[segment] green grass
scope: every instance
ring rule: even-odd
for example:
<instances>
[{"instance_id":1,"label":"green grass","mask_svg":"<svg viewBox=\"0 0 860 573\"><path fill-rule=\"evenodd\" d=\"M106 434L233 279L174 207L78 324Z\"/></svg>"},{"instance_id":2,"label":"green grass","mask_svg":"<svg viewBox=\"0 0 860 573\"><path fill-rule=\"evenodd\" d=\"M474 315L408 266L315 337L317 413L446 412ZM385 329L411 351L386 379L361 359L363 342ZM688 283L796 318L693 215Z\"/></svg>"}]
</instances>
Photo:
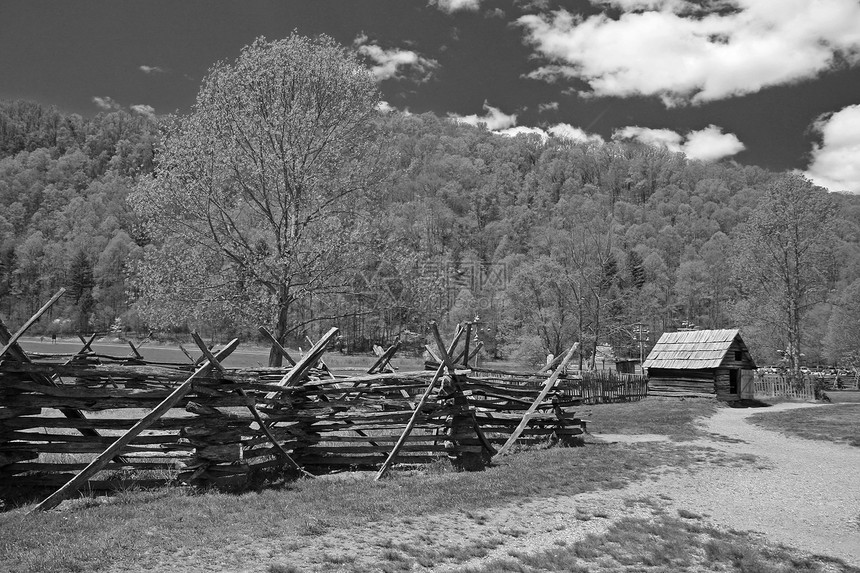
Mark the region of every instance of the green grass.
<instances>
[{"instance_id":1,"label":"green grass","mask_svg":"<svg viewBox=\"0 0 860 573\"><path fill-rule=\"evenodd\" d=\"M749 421L764 428L808 439L844 443L860 448L860 426L858 422L860 418L860 404L835 404L811 408L805 408L772 413L766 412L755 414L749 418Z\"/></svg>"},{"instance_id":2,"label":"green grass","mask_svg":"<svg viewBox=\"0 0 860 573\"><path fill-rule=\"evenodd\" d=\"M639 401L580 407L582 411L590 411L587 417L589 421L588 430L595 433L628 434L664 434L676 441L693 440L706 434L698 427L697 419L712 415L722 404L712 399L682 399L649 397Z\"/></svg>"},{"instance_id":3,"label":"green grass","mask_svg":"<svg viewBox=\"0 0 860 573\"><path fill-rule=\"evenodd\" d=\"M856 573L860 570L830 558L805 554L783 546L770 544L748 533L721 530L701 524L699 516L694 515L680 519L662 515L650 519L625 518L613 524L605 534L589 536L580 542L572 544L557 544L549 549L535 553L511 552L508 558L495 559L481 566L460 569L464 573L545 573L562 571L576 573L643 572L661 573L715 571L746 573L760 573L829 572Z\"/></svg>"},{"instance_id":4,"label":"green grass","mask_svg":"<svg viewBox=\"0 0 860 573\"><path fill-rule=\"evenodd\" d=\"M519 500L616 488L661 472L666 467L688 467L700 463L735 463L731 458L722 459L714 452L668 444L641 444L637 445L595 445L582 448L530 450L503 458L498 466L479 473L438 472L430 474L394 472L391 479L375 482L368 479L344 480L331 479L303 480L287 484L284 488L234 495L219 493L191 494L188 489L168 488L150 491L126 491L104 504L85 498L65 505L65 510L29 515L20 509L0 514L0 562L15 572L97 571L115 564L132 564L141 569L168 557L199 551L201 567L224 560L238 567L245 559L260 559L257 555L245 555L236 538L265 539L275 554L302 546L317 536L338 531L361 530L368 522L412 518L456 510L471 511L475 519L499 505ZM402 552L410 563L423 557ZM466 547L465 555L488 549Z\"/></svg>"}]
</instances>

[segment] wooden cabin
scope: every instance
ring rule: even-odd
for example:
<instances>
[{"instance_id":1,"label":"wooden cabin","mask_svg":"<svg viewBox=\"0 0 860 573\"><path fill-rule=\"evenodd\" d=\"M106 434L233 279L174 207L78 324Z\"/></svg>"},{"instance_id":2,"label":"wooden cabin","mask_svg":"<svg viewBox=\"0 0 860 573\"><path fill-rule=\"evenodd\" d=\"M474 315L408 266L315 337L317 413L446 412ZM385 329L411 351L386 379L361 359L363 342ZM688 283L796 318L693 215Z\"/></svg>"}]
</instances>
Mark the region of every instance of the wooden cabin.
<instances>
[{"instance_id":1,"label":"wooden cabin","mask_svg":"<svg viewBox=\"0 0 860 573\"><path fill-rule=\"evenodd\" d=\"M752 399L754 394L753 370L757 367L737 329L705 330L664 333L649 354L643 365L647 370L649 378L648 395L683 397L713 397L724 400Z\"/></svg>"}]
</instances>

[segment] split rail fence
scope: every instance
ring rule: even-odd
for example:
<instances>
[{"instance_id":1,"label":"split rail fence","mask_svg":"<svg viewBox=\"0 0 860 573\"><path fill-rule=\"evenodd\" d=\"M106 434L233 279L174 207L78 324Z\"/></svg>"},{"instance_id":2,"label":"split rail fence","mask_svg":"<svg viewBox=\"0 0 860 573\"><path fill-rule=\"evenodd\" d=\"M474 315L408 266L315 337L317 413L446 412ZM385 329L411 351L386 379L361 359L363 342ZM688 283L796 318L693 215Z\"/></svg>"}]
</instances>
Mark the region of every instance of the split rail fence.
<instances>
[{"instance_id":1,"label":"split rail fence","mask_svg":"<svg viewBox=\"0 0 860 573\"><path fill-rule=\"evenodd\" d=\"M471 324L463 326L447 346L433 324L438 365L429 371L399 372L390 364L398 345L386 349L366 374L342 376L328 370L324 360L325 349L338 333L334 327L298 360L279 347L289 366L282 368L230 368L221 363L240 345L236 339L215 352L194 334L200 355L183 364L147 361L133 343L127 356L109 355L92 351L95 335L82 340L82 348L73 354L27 354L16 341L61 294L62 290L14 335L0 322L0 493L41 486L57 490L36 508L50 509L80 489L106 489L173 482L241 488L265 473L311 475L348 469L378 469L377 480L394 464L421 464L448 457L456 467L472 470L486 468L494 455L503 455L516 443L543 441L576 443L585 431L585 421L575 414L580 405L601 400L632 399L641 395L628 390L636 385L568 379L562 375L575 347L552 373L549 367L533 375L472 370L468 364L480 347L469 349Z\"/></svg>"}]
</instances>

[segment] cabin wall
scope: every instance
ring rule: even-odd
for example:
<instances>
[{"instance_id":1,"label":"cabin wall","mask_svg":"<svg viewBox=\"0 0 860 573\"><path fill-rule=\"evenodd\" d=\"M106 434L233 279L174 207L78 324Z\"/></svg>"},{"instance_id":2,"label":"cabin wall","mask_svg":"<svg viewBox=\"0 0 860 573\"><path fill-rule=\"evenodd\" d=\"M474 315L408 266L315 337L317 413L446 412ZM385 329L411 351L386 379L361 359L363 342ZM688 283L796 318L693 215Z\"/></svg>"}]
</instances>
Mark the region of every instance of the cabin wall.
<instances>
[{"instance_id":1,"label":"cabin wall","mask_svg":"<svg viewBox=\"0 0 860 573\"><path fill-rule=\"evenodd\" d=\"M755 369L756 366L747 348L737 336L726 353L719 367L722 368Z\"/></svg>"},{"instance_id":2,"label":"cabin wall","mask_svg":"<svg viewBox=\"0 0 860 573\"><path fill-rule=\"evenodd\" d=\"M648 388L648 394L654 396L716 396L714 370L679 370L650 368L648 372L649 379Z\"/></svg>"},{"instance_id":3,"label":"cabin wall","mask_svg":"<svg viewBox=\"0 0 860 573\"><path fill-rule=\"evenodd\" d=\"M738 393L732 393L730 387L730 373L729 369L718 369L715 374L715 385L717 397L721 399L738 399Z\"/></svg>"},{"instance_id":4,"label":"cabin wall","mask_svg":"<svg viewBox=\"0 0 860 573\"><path fill-rule=\"evenodd\" d=\"M747 368L727 369L721 368L716 371L715 378L715 384L718 398L724 400L753 399L754 395L753 370ZM731 392L731 370L736 370L737 374L737 388L735 392Z\"/></svg>"}]
</instances>

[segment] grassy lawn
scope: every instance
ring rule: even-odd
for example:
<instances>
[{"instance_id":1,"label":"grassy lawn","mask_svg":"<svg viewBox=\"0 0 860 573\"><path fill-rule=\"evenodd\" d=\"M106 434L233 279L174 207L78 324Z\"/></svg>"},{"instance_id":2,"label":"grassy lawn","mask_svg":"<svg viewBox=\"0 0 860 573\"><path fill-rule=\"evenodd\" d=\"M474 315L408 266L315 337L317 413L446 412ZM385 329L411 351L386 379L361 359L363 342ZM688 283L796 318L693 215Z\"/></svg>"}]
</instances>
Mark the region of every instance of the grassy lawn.
<instances>
[{"instance_id":1,"label":"grassy lawn","mask_svg":"<svg viewBox=\"0 0 860 573\"><path fill-rule=\"evenodd\" d=\"M320 534L336 530L361 531L368 523L393 519L415 518L452 511L492 511L493 507L517 501L620 487L673 467L688 467L705 463L744 463L712 452L667 443L630 445L593 445L582 448L531 449L503 458L497 466L480 473L454 473L443 462L420 473L395 472L391 478L376 483L367 478L302 480L283 487L238 495L216 493L192 494L186 489L171 488L140 492L123 492L108 500L83 497L60 506L65 510L27 516L23 507L0 515L0 562L13 572L99 571L113 564L131 564L144 570L149 559L156 563L173 555L200 554L201 565L227 561L238 567L243 559L259 559L236 550L237 539L264 540L273 552L283 555Z\"/></svg>"},{"instance_id":2,"label":"grassy lawn","mask_svg":"<svg viewBox=\"0 0 860 573\"><path fill-rule=\"evenodd\" d=\"M712 399L693 399L681 400L673 398L648 397L640 401L580 407L582 411L587 411L588 431L596 433L627 434L665 434L678 441L695 439L705 434L697 425L696 419L713 415L717 408L725 406Z\"/></svg>"},{"instance_id":3,"label":"grassy lawn","mask_svg":"<svg viewBox=\"0 0 860 573\"><path fill-rule=\"evenodd\" d=\"M678 518L667 515L660 515L653 519L625 518L611 525L608 532L602 535L591 535L581 542L572 544L560 542L554 548L533 554L510 552L510 557L494 560L481 567L462 569L463 573L546 573L563 571L574 573L653 572L684 572L721 571L759 573L828 572L836 571L856 573L860 570L833 559L808 555L786 547L770 544L748 533L721 530L702 524L699 517L686 511Z\"/></svg>"},{"instance_id":4,"label":"grassy lawn","mask_svg":"<svg viewBox=\"0 0 860 573\"><path fill-rule=\"evenodd\" d=\"M770 430L778 431L808 439L845 443L860 448L860 426L858 422L860 418L860 404L835 404L825 406L772 413L763 412L750 417L749 421Z\"/></svg>"}]
</instances>

